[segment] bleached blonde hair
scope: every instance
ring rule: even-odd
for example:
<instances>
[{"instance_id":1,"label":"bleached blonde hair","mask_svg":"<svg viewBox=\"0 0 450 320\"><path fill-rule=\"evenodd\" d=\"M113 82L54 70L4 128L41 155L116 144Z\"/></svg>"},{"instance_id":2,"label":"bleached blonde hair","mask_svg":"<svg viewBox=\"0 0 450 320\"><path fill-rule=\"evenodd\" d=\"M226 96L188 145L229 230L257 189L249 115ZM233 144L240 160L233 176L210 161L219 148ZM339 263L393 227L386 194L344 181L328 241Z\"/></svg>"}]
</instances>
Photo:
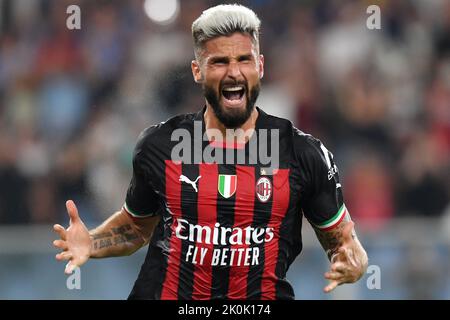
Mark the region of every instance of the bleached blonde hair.
<instances>
[{"instance_id":1,"label":"bleached blonde hair","mask_svg":"<svg viewBox=\"0 0 450 320\"><path fill-rule=\"evenodd\" d=\"M260 21L256 14L250 9L244 6L237 4L229 4L225 5L219 5L206 10L192 23L192 33L194 44L194 53L197 60L199 59L205 42L211 39L221 36L228 36L236 32L238 32L250 35L258 53L259 53L259 47Z\"/></svg>"}]
</instances>

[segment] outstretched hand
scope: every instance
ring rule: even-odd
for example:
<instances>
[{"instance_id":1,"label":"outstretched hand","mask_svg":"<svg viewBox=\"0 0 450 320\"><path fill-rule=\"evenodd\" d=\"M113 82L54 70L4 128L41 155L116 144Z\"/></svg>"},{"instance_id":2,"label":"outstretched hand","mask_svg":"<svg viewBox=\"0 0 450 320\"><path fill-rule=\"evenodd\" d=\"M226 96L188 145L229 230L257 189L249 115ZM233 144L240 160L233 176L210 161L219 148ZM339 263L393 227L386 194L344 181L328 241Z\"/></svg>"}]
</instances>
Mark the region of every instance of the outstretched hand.
<instances>
[{"instance_id":1,"label":"outstretched hand","mask_svg":"<svg viewBox=\"0 0 450 320\"><path fill-rule=\"evenodd\" d=\"M71 274L75 268L80 266L86 262L90 258L91 250L91 239L88 230L79 216L77 208L72 200L67 200L66 205L67 211L70 218L70 223L67 229L56 223L53 228L55 232L59 234L60 238L59 240L54 240L53 245L58 248L64 250L56 255L56 259L59 261L68 260L65 270L65 274Z\"/></svg>"},{"instance_id":2,"label":"outstretched hand","mask_svg":"<svg viewBox=\"0 0 450 320\"><path fill-rule=\"evenodd\" d=\"M345 283L353 283L360 279L364 273L367 267L367 255L358 240L353 238L353 232L354 222L349 220L343 228L342 231L341 245L331 259L331 270L325 273L325 278L331 281L324 289L324 292L328 293L335 289L339 285Z\"/></svg>"}]
</instances>

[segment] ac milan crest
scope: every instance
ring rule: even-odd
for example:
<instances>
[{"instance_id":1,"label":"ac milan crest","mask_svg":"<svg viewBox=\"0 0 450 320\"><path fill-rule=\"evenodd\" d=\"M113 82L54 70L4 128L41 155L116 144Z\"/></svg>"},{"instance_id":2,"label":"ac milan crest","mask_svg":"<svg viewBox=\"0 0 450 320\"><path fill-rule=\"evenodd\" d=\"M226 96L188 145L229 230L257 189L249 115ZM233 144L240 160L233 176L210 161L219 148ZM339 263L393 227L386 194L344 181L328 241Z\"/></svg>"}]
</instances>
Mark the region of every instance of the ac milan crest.
<instances>
[{"instance_id":1,"label":"ac milan crest","mask_svg":"<svg viewBox=\"0 0 450 320\"><path fill-rule=\"evenodd\" d=\"M268 177L262 177L258 179L256 186L256 194L258 198L261 202L266 202L270 199L272 192L272 184Z\"/></svg>"}]
</instances>

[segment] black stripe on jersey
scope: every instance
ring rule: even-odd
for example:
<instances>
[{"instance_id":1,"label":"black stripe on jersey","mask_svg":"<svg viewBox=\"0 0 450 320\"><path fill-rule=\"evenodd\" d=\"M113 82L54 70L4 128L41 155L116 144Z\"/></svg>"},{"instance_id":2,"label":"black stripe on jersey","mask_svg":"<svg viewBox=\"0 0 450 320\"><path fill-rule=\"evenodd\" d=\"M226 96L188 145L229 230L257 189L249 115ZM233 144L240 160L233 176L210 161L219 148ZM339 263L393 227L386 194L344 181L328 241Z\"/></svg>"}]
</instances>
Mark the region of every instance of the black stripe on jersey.
<instances>
[{"instance_id":1,"label":"black stripe on jersey","mask_svg":"<svg viewBox=\"0 0 450 320\"><path fill-rule=\"evenodd\" d=\"M222 266L218 265L212 267L212 278L211 297L215 299L227 299L229 284L230 266ZM233 228L234 224L234 212L236 192L229 198L224 198L217 189L217 221L222 226L220 227ZM220 174L232 175L236 175L236 170L234 165L220 165L218 169ZM219 244L214 246L214 249L222 249L226 248L230 249L230 245L223 246ZM236 188L240 188L238 184Z\"/></svg>"},{"instance_id":2,"label":"black stripe on jersey","mask_svg":"<svg viewBox=\"0 0 450 320\"><path fill-rule=\"evenodd\" d=\"M179 274L178 298L184 300L188 300L192 299L193 288L194 284L194 276L195 266L190 261L186 261L186 256L189 246L196 246L195 242L191 242L185 239L182 243ZM181 182L181 208L182 218L188 220L190 224L197 224L197 200L198 192L196 192L191 184L185 182ZM192 181L195 181L199 175L199 169L198 165L192 165L182 164L182 174L187 177Z\"/></svg>"},{"instance_id":3,"label":"black stripe on jersey","mask_svg":"<svg viewBox=\"0 0 450 320\"><path fill-rule=\"evenodd\" d=\"M162 239L163 223L161 219L155 230L147 252L145 260L142 266L137 279L128 298L129 300L150 299L160 300L162 288L162 282L165 277L165 273L167 269L167 256L161 253L161 248L157 247L154 239Z\"/></svg>"},{"instance_id":4,"label":"black stripe on jersey","mask_svg":"<svg viewBox=\"0 0 450 320\"><path fill-rule=\"evenodd\" d=\"M256 300L261 299L261 282L264 271L265 259L265 241L260 244L252 244L250 248L258 247L260 252L259 253L260 265L250 265L247 280L248 278L247 289L247 299ZM260 168L258 165L255 169L255 183L254 210L252 227L257 228L266 228L269 222L271 216L273 200L272 195L267 202L261 202L256 195L256 184L260 177L266 177L272 182L272 194L273 192L273 180L271 175L260 175ZM253 282L249 280L253 278Z\"/></svg>"},{"instance_id":5,"label":"black stripe on jersey","mask_svg":"<svg viewBox=\"0 0 450 320\"><path fill-rule=\"evenodd\" d=\"M302 225L302 215L295 210L295 206L291 202L290 209L286 214L280 226L280 236L278 253L277 262L275 270L275 273L278 278L275 288L276 299L281 300L294 299L295 294L291 285L286 281L286 272L291 264L295 259L302 249L301 229ZM287 242L288 239L295 239L292 243ZM289 201L292 201L292 193Z\"/></svg>"}]
</instances>

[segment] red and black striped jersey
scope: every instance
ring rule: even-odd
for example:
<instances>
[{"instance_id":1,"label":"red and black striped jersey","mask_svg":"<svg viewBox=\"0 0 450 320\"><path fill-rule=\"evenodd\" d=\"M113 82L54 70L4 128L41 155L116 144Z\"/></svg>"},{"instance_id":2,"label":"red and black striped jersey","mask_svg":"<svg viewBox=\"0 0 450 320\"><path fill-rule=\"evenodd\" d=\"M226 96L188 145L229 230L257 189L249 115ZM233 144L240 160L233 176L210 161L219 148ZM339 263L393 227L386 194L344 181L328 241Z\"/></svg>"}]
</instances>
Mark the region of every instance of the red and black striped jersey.
<instances>
[{"instance_id":1,"label":"red and black striped jersey","mask_svg":"<svg viewBox=\"0 0 450 320\"><path fill-rule=\"evenodd\" d=\"M294 299L294 290L286 278L289 266L302 250L301 227L303 214L317 228L330 229L341 220L345 212L337 168L334 163L332 155L319 140L296 129L290 121L269 115L259 109L254 132L246 144L228 146L205 140L204 109L197 113L181 115L143 131L138 140L133 157L133 176L127 193L124 209L136 219L157 215L162 216L150 242L147 255L129 298L134 299ZM262 152L261 141L270 147ZM180 150L180 138L184 139L184 150ZM180 154L181 160L173 155Z\"/></svg>"}]
</instances>

